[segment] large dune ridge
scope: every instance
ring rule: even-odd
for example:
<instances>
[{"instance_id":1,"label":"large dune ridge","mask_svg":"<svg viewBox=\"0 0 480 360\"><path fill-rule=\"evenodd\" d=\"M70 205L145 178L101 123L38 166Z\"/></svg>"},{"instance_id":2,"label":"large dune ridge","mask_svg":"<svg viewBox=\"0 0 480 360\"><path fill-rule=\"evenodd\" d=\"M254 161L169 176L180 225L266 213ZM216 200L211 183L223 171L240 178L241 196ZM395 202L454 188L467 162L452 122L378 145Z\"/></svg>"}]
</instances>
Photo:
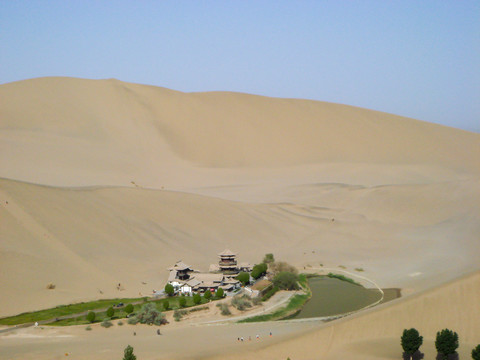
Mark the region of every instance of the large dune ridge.
<instances>
[{"instance_id":1,"label":"large dune ridge","mask_svg":"<svg viewBox=\"0 0 480 360\"><path fill-rule=\"evenodd\" d=\"M227 92L185 93L155 87L121 82L117 80L90 80L70 78L41 78L0 85L1 176L36 183L63 186L108 185L128 185L132 180L149 187L174 186L179 184L194 185L181 178L185 173L197 175L192 168L210 169L255 168L268 170L296 165L339 163L355 164L359 163L413 166L423 165L457 174L480 173L480 166L477 156L480 151L480 135L393 115L349 106L315 101L292 99L281 99ZM218 180L232 184L233 179L223 179L224 175ZM211 177L212 172L202 171L204 177ZM195 179L200 184L207 182L203 177Z\"/></svg>"},{"instance_id":2,"label":"large dune ridge","mask_svg":"<svg viewBox=\"0 0 480 360\"><path fill-rule=\"evenodd\" d=\"M402 327L417 326L426 332L430 347L437 327L454 326L472 344L478 332L471 300L480 290L478 275L467 275L480 269L480 134L365 109L310 100L282 99L227 92L187 93L115 80L94 80L55 77L35 79L0 85L0 287L0 316L100 298L144 296L164 286L168 267L180 259L204 271L217 260L217 254L227 247L239 253L239 261L259 262L266 252L308 271L328 267L364 268L363 274L383 287L400 287L405 299L380 306L358 316L318 326L318 331L286 341L273 352L270 347L258 354L262 358L284 357L299 358L395 358L388 349L398 345L397 333ZM313 355L312 348L318 341L331 344L320 353ZM210 356L216 352L200 342L199 349ZM50 282L57 286L53 291L45 288ZM454 305L454 315L443 316ZM235 324L227 333L234 335Z\"/></svg>"}]
</instances>

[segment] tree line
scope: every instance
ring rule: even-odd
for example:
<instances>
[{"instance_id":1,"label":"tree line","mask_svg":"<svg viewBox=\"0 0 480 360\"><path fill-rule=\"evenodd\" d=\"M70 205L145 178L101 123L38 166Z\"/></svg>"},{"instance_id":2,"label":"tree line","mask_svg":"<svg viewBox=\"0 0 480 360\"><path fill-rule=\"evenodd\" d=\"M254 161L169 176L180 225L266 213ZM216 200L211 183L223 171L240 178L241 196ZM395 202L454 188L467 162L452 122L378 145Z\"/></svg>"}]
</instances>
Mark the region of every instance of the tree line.
<instances>
[{"instance_id":1,"label":"tree line","mask_svg":"<svg viewBox=\"0 0 480 360\"><path fill-rule=\"evenodd\" d=\"M436 333L435 347L437 351L436 360L458 360L459 356L456 350L459 345L459 338L457 333L448 329L444 329ZM403 351L403 360L419 360L424 358L424 354L420 350L420 348L423 343L423 338L415 328L404 329L401 339L401 344ZM471 355L473 360L480 360L480 343L472 350Z\"/></svg>"}]
</instances>

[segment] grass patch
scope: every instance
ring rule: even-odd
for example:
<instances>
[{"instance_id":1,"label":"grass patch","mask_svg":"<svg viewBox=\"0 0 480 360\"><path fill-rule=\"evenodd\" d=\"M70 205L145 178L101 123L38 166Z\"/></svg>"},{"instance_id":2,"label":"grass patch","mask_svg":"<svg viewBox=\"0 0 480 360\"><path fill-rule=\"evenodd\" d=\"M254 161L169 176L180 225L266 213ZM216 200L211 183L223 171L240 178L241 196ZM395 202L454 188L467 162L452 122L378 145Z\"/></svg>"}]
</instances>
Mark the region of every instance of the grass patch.
<instances>
[{"instance_id":1,"label":"grass patch","mask_svg":"<svg viewBox=\"0 0 480 360\"><path fill-rule=\"evenodd\" d=\"M207 310L210 308L207 306L202 306L200 307L196 307L188 310L189 313L200 311Z\"/></svg>"},{"instance_id":2,"label":"grass patch","mask_svg":"<svg viewBox=\"0 0 480 360\"><path fill-rule=\"evenodd\" d=\"M279 291L279 288L277 286L273 286L262 296L261 300L264 301L266 301L272 297L275 293Z\"/></svg>"},{"instance_id":3,"label":"grass patch","mask_svg":"<svg viewBox=\"0 0 480 360\"><path fill-rule=\"evenodd\" d=\"M355 268L355 271L362 272L365 270L362 268Z\"/></svg>"},{"instance_id":4,"label":"grass patch","mask_svg":"<svg viewBox=\"0 0 480 360\"><path fill-rule=\"evenodd\" d=\"M346 266L342 265L337 266L342 269L346 269Z\"/></svg>"},{"instance_id":5,"label":"grass patch","mask_svg":"<svg viewBox=\"0 0 480 360\"><path fill-rule=\"evenodd\" d=\"M361 286L363 286L354 280L343 275L331 273L330 272L327 276L330 278L334 278L351 283L355 285Z\"/></svg>"}]
</instances>

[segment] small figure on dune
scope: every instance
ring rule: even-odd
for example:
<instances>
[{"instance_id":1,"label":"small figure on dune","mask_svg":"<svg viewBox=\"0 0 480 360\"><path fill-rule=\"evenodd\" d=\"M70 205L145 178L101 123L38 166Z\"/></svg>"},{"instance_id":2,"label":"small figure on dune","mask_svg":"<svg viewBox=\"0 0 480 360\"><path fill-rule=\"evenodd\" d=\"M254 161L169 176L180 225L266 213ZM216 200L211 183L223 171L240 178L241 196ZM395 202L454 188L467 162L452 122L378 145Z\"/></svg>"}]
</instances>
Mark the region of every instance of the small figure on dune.
<instances>
[{"instance_id":1,"label":"small figure on dune","mask_svg":"<svg viewBox=\"0 0 480 360\"><path fill-rule=\"evenodd\" d=\"M160 329L157 329L157 335L161 335Z\"/></svg>"},{"instance_id":2,"label":"small figure on dune","mask_svg":"<svg viewBox=\"0 0 480 360\"><path fill-rule=\"evenodd\" d=\"M133 335L136 336L136 332L134 330Z\"/></svg>"}]
</instances>

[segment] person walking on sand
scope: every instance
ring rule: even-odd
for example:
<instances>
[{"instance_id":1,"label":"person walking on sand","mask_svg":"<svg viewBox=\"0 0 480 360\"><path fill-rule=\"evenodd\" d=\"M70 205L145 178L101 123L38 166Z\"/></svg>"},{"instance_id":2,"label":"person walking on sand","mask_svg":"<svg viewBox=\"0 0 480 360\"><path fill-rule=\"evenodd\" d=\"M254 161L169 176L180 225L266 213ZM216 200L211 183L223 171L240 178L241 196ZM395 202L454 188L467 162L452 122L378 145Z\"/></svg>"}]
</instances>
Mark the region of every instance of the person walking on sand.
<instances>
[{"instance_id":1,"label":"person walking on sand","mask_svg":"<svg viewBox=\"0 0 480 360\"><path fill-rule=\"evenodd\" d=\"M272 332L271 331L269 335L270 335L271 338L272 336Z\"/></svg>"},{"instance_id":2,"label":"person walking on sand","mask_svg":"<svg viewBox=\"0 0 480 360\"><path fill-rule=\"evenodd\" d=\"M257 333L256 338L258 341L259 339L259 335Z\"/></svg>"}]
</instances>

